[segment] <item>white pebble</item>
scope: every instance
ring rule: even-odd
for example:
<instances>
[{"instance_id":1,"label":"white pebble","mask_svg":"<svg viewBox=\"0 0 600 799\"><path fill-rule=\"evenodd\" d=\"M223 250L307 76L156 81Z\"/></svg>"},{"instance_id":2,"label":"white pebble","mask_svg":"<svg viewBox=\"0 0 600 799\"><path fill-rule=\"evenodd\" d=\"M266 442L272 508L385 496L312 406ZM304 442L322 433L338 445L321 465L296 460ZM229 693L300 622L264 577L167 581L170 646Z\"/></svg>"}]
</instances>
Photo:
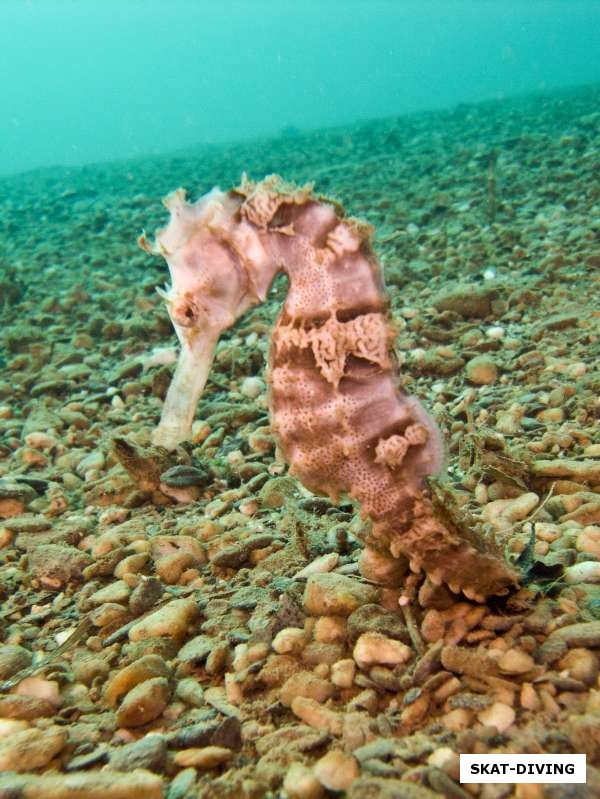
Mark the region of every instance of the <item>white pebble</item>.
<instances>
[{"instance_id":1,"label":"white pebble","mask_svg":"<svg viewBox=\"0 0 600 799\"><path fill-rule=\"evenodd\" d=\"M486 332L486 336L491 339L496 340L503 338L505 333L505 329L501 326L497 325L487 328Z\"/></svg>"},{"instance_id":2,"label":"white pebble","mask_svg":"<svg viewBox=\"0 0 600 799\"><path fill-rule=\"evenodd\" d=\"M241 384L240 391L246 397L253 399L257 398L265 389L265 382L259 377L250 376L245 378Z\"/></svg>"},{"instance_id":3,"label":"white pebble","mask_svg":"<svg viewBox=\"0 0 600 799\"><path fill-rule=\"evenodd\" d=\"M278 654L300 654L306 644L306 636L304 630L300 628L291 628L285 628L278 632L273 640L272 645L273 650Z\"/></svg>"},{"instance_id":4,"label":"white pebble","mask_svg":"<svg viewBox=\"0 0 600 799\"><path fill-rule=\"evenodd\" d=\"M312 574L319 573L324 573L332 571L337 566L339 559L339 553L333 552L318 557L301 570L294 575L292 579L300 579L305 578Z\"/></svg>"},{"instance_id":5,"label":"white pebble","mask_svg":"<svg viewBox=\"0 0 600 799\"><path fill-rule=\"evenodd\" d=\"M478 720L486 726L494 726L501 733L505 732L514 722L516 715L513 708L501 702L495 702L488 707L478 713Z\"/></svg>"},{"instance_id":6,"label":"white pebble","mask_svg":"<svg viewBox=\"0 0 600 799\"><path fill-rule=\"evenodd\" d=\"M581 583L600 583L600 561L582 561L566 568L564 573L566 582L570 584Z\"/></svg>"},{"instance_id":7,"label":"white pebble","mask_svg":"<svg viewBox=\"0 0 600 799\"><path fill-rule=\"evenodd\" d=\"M412 655L412 650L406 645L399 641L388 638L380 633L372 632L366 632L359 637L353 651L353 657L360 668L373 664L379 664L396 665L404 663L409 660Z\"/></svg>"}]
</instances>

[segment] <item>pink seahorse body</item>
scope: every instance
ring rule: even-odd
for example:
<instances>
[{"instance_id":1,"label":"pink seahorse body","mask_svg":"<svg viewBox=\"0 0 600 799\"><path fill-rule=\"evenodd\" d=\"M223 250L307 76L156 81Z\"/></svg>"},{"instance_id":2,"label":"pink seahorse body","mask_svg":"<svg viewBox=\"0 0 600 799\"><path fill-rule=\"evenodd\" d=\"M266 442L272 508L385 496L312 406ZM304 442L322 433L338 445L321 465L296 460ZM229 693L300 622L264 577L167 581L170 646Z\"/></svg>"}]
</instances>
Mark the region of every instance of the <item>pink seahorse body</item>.
<instances>
[{"instance_id":1,"label":"pink seahorse body","mask_svg":"<svg viewBox=\"0 0 600 799\"><path fill-rule=\"evenodd\" d=\"M144 248L165 255L173 284L164 297L182 346L180 361L153 441L170 449L188 437L196 405L209 370L218 335L251 306L263 301L274 276L282 268L289 277L289 291L271 337L268 378L271 418L280 451L296 477L310 490L327 494L336 502L343 493L360 502L362 514L374 523L360 562L367 577L398 574L399 559L406 555L414 572L423 568L435 584L446 582L452 590L481 601L491 594L501 594L517 582L517 574L494 548L470 535L468 540L436 515L424 479L440 471L444 458L440 430L415 397L408 396L400 387L392 346L394 337L382 275L371 246L369 225L344 216L339 205L314 195L310 186L299 188L273 175L256 185L243 179L241 186L225 194L216 190L190 205L180 190L165 200L172 216L167 227L157 232L154 246L141 239Z\"/></svg>"}]
</instances>

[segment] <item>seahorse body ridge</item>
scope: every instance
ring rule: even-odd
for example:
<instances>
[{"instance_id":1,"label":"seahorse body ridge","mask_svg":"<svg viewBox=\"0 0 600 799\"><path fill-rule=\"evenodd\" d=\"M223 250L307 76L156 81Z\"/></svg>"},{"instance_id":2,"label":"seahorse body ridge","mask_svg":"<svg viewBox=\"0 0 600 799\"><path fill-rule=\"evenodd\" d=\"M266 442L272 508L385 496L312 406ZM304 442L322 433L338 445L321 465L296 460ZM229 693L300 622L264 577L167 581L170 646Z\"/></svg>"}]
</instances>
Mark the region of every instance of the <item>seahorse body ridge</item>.
<instances>
[{"instance_id":1,"label":"seahorse body ridge","mask_svg":"<svg viewBox=\"0 0 600 799\"><path fill-rule=\"evenodd\" d=\"M398 575L398 560L406 556L413 571L425 570L434 583L446 582L452 590L482 601L489 595L505 593L519 578L493 546L465 536L438 517L427 490L426 478L442 470L445 452L439 427L417 399L402 391L393 350L394 333L381 271L371 244L372 227L345 215L339 204L315 195L311 185L299 187L273 175L256 184L244 177L240 186L226 193L216 189L191 204L180 189L164 201L171 214L169 224L157 233L153 244L142 238L144 248L166 257L173 283L164 296L181 345L180 358L154 442L171 449L189 435L194 412L211 364L219 332L233 324L248 308L264 300L275 274L282 269L289 277L289 290L271 337L268 371L269 407L279 449L294 475L311 491L328 494L335 502L344 494L359 502L363 516L371 520L373 527L361 560L366 576Z\"/></svg>"}]
</instances>

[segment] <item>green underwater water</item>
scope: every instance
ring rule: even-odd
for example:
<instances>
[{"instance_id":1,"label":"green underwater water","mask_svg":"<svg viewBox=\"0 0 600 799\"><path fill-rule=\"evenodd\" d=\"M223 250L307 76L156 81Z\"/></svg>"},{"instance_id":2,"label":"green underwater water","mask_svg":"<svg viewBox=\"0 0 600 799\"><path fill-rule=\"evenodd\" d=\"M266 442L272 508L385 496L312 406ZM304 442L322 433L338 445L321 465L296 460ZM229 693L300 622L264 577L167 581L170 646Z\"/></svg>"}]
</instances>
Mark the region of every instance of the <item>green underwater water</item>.
<instances>
[{"instance_id":1,"label":"green underwater water","mask_svg":"<svg viewBox=\"0 0 600 799\"><path fill-rule=\"evenodd\" d=\"M479 0L387 0L305 1L231 0L218 4L204 0L80 0L4 0L0 7L0 95L3 123L0 127L0 174L63 164L71 165L162 153L200 144L241 141L264 135L294 136L297 132L471 102L509 97L526 92L590 83L600 79L600 7L596 0Z\"/></svg>"}]
</instances>

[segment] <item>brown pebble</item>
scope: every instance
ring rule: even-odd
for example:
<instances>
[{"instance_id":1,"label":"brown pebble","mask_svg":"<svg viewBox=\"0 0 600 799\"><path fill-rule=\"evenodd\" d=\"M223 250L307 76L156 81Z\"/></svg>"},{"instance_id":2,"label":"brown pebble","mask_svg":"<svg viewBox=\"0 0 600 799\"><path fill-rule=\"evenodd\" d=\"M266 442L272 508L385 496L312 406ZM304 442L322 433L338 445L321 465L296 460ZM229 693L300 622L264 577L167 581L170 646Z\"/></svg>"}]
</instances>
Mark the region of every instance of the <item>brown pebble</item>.
<instances>
[{"instance_id":1,"label":"brown pebble","mask_svg":"<svg viewBox=\"0 0 600 799\"><path fill-rule=\"evenodd\" d=\"M192 767L202 769L210 769L223 764L230 760L233 754L230 749L223 747L210 745L205 747L183 749L175 754L174 760L177 765L185 768Z\"/></svg>"},{"instance_id":2,"label":"brown pebble","mask_svg":"<svg viewBox=\"0 0 600 799\"><path fill-rule=\"evenodd\" d=\"M126 694L116 714L117 724L124 727L134 727L141 726L153 720L162 714L170 698L169 682L165 678L159 677L147 680L139 684Z\"/></svg>"}]
</instances>

